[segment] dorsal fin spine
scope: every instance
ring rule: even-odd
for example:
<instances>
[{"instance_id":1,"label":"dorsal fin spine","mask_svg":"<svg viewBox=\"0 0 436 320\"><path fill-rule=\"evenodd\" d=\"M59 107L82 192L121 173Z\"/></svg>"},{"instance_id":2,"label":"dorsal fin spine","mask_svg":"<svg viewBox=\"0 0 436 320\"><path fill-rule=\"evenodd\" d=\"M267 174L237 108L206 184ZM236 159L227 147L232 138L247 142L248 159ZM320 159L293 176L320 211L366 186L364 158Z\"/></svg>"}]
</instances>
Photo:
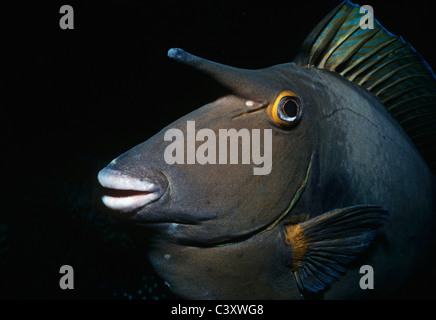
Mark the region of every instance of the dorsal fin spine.
<instances>
[{"instance_id":1,"label":"dorsal fin spine","mask_svg":"<svg viewBox=\"0 0 436 320\"><path fill-rule=\"evenodd\" d=\"M379 79L374 83L371 86L367 87L367 90L371 91L378 86L383 83L390 79L395 75L404 69L406 69L412 66L418 66L416 67L423 65L419 62L411 62L413 63L406 64L391 71L387 74ZM398 83L397 79L396 81L391 83L382 89L384 89L388 87L392 87L395 83L396 82Z\"/></svg>"},{"instance_id":2,"label":"dorsal fin spine","mask_svg":"<svg viewBox=\"0 0 436 320\"><path fill-rule=\"evenodd\" d=\"M421 88L424 88L428 85L424 84L423 85L419 85L413 88L409 88L405 89L404 90L397 93L386 98L381 98L381 96L385 93L383 92L377 92L377 94L376 95L386 104L390 103L391 101L399 98L403 95L406 94L411 91ZM407 79L403 79L403 81L409 80ZM380 91L383 90L382 88ZM419 76L418 74L417 78ZM397 113L396 115L398 115Z\"/></svg>"},{"instance_id":3,"label":"dorsal fin spine","mask_svg":"<svg viewBox=\"0 0 436 320\"><path fill-rule=\"evenodd\" d=\"M348 33L346 37L341 37L343 38L339 39L335 45L332 45L330 49L324 57L319 64L321 66L325 67L325 66L327 62L331 57L332 55L337 49L340 45L347 41L352 34L356 31L358 27L354 29L353 29Z\"/></svg>"},{"instance_id":4,"label":"dorsal fin spine","mask_svg":"<svg viewBox=\"0 0 436 320\"><path fill-rule=\"evenodd\" d=\"M421 117L425 117L428 115L426 114L417 114L403 120L400 124L413 120L414 120ZM410 129L411 131L415 129L415 128L420 126L424 124L423 123L419 123L415 125L410 127ZM427 124L430 124L432 119L428 120L426 119ZM434 112L429 112L431 113L429 114L436 115L436 111L432 111Z\"/></svg>"},{"instance_id":5,"label":"dorsal fin spine","mask_svg":"<svg viewBox=\"0 0 436 320\"><path fill-rule=\"evenodd\" d=\"M364 77L357 82L360 86L363 86L374 74L378 72L389 64L392 63L409 56L410 55L405 54L399 57L394 60L388 60L382 64L368 72ZM399 49L395 49L391 51L390 51L384 56L382 57L384 58L398 50ZM379 61L375 60L371 67L375 65L375 64Z\"/></svg>"},{"instance_id":6,"label":"dorsal fin spine","mask_svg":"<svg viewBox=\"0 0 436 320\"><path fill-rule=\"evenodd\" d=\"M339 21L342 22L335 25L331 30L330 28L329 33L321 38L322 39L319 44L319 47L324 47L331 39L336 33L342 24L347 18L351 12L352 11L350 8L346 8L345 12ZM322 50L318 50L317 52L316 50L312 53L311 51L309 65L311 65L317 61L318 57L322 52ZM316 49L316 46L311 47ZM340 9L343 7L339 8Z\"/></svg>"},{"instance_id":7,"label":"dorsal fin spine","mask_svg":"<svg viewBox=\"0 0 436 320\"><path fill-rule=\"evenodd\" d=\"M385 47L389 46L392 42L397 41L397 39L390 39L392 40L386 42L379 46L375 49L371 51L366 55L362 56L356 63L348 68L344 69L340 74L345 77L346 77L347 74L365 61L372 57ZM374 60L365 64L365 66L361 68L358 72L356 72L348 77L350 81L352 81L363 72L364 72L371 67L378 61ZM382 59L388 55L393 51L397 49L391 49L393 50L387 52L382 55Z\"/></svg>"},{"instance_id":8,"label":"dorsal fin spine","mask_svg":"<svg viewBox=\"0 0 436 320\"><path fill-rule=\"evenodd\" d=\"M367 34L358 44L354 46L343 55L340 60L336 60L332 65L330 69L332 71L336 72L336 69L341 66L346 64L356 53L359 50L365 45L365 43L371 39L376 36L377 32L370 31Z\"/></svg>"},{"instance_id":9,"label":"dorsal fin spine","mask_svg":"<svg viewBox=\"0 0 436 320\"><path fill-rule=\"evenodd\" d=\"M375 95L379 97L386 91L391 87L396 85L409 79L415 78L418 77L427 77L427 75L423 73L419 73L421 74L416 74L407 76L399 79L390 85L387 86L380 89L379 91L375 92ZM392 100L394 100L406 93L417 89L427 87L428 85L426 82L425 84L416 86L411 88L403 89L405 90L400 91L386 99L380 99L385 103L386 103Z\"/></svg>"},{"instance_id":10,"label":"dorsal fin spine","mask_svg":"<svg viewBox=\"0 0 436 320\"><path fill-rule=\"evenodd\" d=\"M432 94L425 94L417 96L415 96L411 98L401 101L389 107L389 111L393 112L399 106L408 103L412 101L420 98L431 97L436 97L436 93ZM429 103L425 104L423 105L429 105ZM411 110L409 109L408 109L409 111Z\"/></svg>"}]
</instances>

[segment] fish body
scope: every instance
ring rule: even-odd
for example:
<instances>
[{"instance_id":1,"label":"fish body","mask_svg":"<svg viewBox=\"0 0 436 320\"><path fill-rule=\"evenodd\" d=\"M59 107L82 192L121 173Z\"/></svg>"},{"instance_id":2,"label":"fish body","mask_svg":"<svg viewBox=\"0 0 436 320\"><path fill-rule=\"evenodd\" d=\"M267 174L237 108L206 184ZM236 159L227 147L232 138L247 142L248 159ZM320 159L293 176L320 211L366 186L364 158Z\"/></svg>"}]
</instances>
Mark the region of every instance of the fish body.
<instances>
[{"instance_id":1,"label":"fish body","mask_svg":"<svg viewBox=\"0 0 436 320\"><path fill-rule=\"evenodd\" d=\"M98 178L105 191L102 201L112 210L151 231L149 257L151 264L177 295L193 299L295 299L316 297L329 299L389 297L405 284L410 277L424 267L434 247L435 179L427 160L398 117L409 112L424 112L415 107L412 111L398 107L403 101L412 101L413 86L429 90L416 93L416 97L430 98L434 91L434 76L430 68L420 60L428 85L414 83L384 96L373 91L391 92L400 81L388 72L373 80L379 70L386 70L388 62L379 61L393 36L389 34L375 50L380 54L372 57L365 45L387 33L382 28L370 36L361 35L365 42L344 51L341 47L361 31L351 24L359 8L347 1L339 6L321 22L304 43L302 50L293 62L256 70L247 70L226 66L194 56L180 49L170 49L169 57L203 71L228 89L229 93L177 120L151 138L118 157L99 173ZM232 145L219 149L221 134L231 131L248 134L245 147L250 145L251 158L244 163L243 155L231 162ZM254 147L264 152L271 150L271 168L260 174L253 174L256 167ZM374 271L374 290L363 290L359 285L361 265L370 265ZM383 56L395 60L392 54L405 49L412 56L413 48L402 45ZM165 159L181 150L185 151L178 161ZM346 24L355 30L345 37L342 29ZM244 150L244 138L238 137L238 151ZM427 140L435 139L431 132L424 131ZM227 162L218 160L225 149ZM214 163L209 154L217 149ZM255 139L255 130L260 130L260 139ZM364 77L374 82L365 86ZM387 105L393 107L397 113L390 111Z\"/></svg>"}]
</instances>

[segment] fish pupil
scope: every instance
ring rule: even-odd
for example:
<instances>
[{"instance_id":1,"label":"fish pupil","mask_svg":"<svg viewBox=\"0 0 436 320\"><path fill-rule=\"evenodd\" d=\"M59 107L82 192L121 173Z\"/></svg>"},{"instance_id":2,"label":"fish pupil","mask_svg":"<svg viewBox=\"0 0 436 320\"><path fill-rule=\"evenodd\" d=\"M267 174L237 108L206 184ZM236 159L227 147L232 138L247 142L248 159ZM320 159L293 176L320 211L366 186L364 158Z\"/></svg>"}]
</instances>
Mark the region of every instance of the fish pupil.
<instances>
[{"instance_id":1,"label":"fish pupil","mask_svg":"<svg viewBox=\"0 0 436 320\"><path fill-rule=\"evenodd\" d=\"M283 106L283 110L286 116L289 117L295 117L298 115L299 109L299 108L296 101L292 99L288 99Z\"/></svg>"}]
</instances>

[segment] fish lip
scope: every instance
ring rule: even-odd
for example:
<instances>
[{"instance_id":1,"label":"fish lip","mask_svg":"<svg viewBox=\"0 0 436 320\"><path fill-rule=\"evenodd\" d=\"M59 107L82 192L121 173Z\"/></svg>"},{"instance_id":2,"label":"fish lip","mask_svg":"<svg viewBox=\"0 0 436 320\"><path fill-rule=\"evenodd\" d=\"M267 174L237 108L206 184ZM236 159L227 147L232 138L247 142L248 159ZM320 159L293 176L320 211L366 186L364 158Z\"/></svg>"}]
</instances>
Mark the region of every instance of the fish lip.
<instances>
[{"instance_id":1,"label":"fish lip","mask_svg":"<svg viewBox=\"0 0 436 320\"><path fill-rule=\"evenodd\" d=\"M159 185L149 179L139 179L109 168L104 168L97 174L98 181L103 188L103 192L101 200L106 207L112 210L124 213L129 213L142 208L147 205L160 199L164 193Z\"/></svg>"}]
</instances>

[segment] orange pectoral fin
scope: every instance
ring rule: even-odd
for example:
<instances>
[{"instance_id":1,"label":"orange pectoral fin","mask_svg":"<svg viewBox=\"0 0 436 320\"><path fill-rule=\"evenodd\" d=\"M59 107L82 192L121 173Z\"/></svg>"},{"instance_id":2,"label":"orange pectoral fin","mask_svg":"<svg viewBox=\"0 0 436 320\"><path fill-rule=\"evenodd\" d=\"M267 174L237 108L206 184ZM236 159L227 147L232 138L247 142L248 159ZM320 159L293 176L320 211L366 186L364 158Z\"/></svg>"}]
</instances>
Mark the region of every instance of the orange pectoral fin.
<instances>
[{"instance_id":1,"label":"orange pectoral fin","mask_svg":"<svg viewBox=\"0 0 436 320\"><path fill-rule=\"evenodd\" d=\"M286 244L292 246L292 260L291 271L296 272L300 267L307 250L307 245L308 243L306 237L303 235L301 227L298 225L287 225L284 229L285 238Z\"/></svg>"},{"instance_id":2,"label":"orange pectoral fin","mask_svg":"<svg viewBox=\"0 0 436 320\"><path fill-rule=\"evenodd\" d=\"M301 223L292 225L285 225L284 229L285 241L292 249L292 260L290 268L295 276L299 290L303 294L313 294L325 290L333 281L338 279L345 272L347 265L360 255L373 241L377 234L379 229L387 220L387 211L378 206L368 205L358 205L340 209L336 209Z\"/></svg>"}]
</instances>

